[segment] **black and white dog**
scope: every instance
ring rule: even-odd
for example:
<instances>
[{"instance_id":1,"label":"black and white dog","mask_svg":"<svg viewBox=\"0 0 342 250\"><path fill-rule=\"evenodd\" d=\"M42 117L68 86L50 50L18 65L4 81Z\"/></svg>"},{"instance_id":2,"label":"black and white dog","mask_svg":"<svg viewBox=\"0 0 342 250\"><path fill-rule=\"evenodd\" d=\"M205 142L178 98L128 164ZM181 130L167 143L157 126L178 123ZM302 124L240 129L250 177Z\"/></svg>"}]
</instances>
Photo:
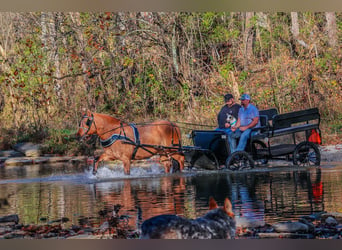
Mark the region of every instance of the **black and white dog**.
<instances>
[{"instance_id":1,"label":"black and white dog","mask_svg":"<svg viewBox=\"0 0 342 250\"><path fill-rule=\"evenodd\" d=\"M209 207L210 211L202 217L195 219L188 219L175 215L161 215L153 217L143 222L141 228L142 232L140 238L143 239L233 239L235 236L236 225L234 213L232 211L232 205L229 199L226 197L223 208L219 208L215 200L211 196L209 203Z\"/></svg>"},{"instance_id":2,"label":"black and white dog","mask_svg":"<svg viewBox=\"0 0 342 250\"><path fill-rule=\"evenodd\" d=\"M229 114L227 114L227 119L226 120L230 125L231 127L235 125L237 121L237 119L233 116Z\"/></svg>"}]
</instances>

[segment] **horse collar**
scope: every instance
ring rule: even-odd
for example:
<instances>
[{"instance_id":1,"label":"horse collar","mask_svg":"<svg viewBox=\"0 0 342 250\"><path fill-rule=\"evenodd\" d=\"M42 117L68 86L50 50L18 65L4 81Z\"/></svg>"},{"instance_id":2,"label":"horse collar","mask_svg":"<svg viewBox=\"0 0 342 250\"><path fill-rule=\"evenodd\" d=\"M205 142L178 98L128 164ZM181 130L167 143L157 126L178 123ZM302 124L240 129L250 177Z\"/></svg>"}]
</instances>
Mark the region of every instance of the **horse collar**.
<instances>
[{"instance_id":1,"label":"horse collar","mask_svg":"<svg viewBox=\"0 0 342 250\"><path fill-rule=\"evenodd\" d=\"M140 139L138 130L134 124L129 124L132 128L134 132L134 141L128 137L126 135L123 124L121 123L120 122L121 131L120 129L120 134L112 134L108 139L104 140L100 139L100 143L103 148L108 147L110 146L118 140L125 140L131 142L136 145L139 145L140 143ZM122 136L122 132L123 130L123 134Z\"/></svg>"}]
</instances>

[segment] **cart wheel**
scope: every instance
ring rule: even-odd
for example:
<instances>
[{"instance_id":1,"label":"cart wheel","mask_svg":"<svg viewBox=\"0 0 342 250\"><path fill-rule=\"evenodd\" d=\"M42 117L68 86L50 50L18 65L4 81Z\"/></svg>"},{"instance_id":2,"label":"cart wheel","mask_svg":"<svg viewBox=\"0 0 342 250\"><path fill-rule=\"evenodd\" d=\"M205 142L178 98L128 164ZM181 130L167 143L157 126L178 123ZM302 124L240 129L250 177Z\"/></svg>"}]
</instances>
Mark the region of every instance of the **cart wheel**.
<instances>
[{"instance_id":1,"label":"cart wheel","mask_svg":"<svg viewBox=\"0 0 342 250\"><path fill-rule=\"evenodd\" d=\"M253 158L255 161L257 165L263 165L268 163L268 159L267 156L260 155L260 152L258 156L258 150L266 149L267 148L266 144L262 141L258 140L254 140L252 143L252 147L251 151Z\"/></svg>"},{"instance_id":2,"label":"cart wheel","mask_svg":"<svg viewBox=\"0 0 342 250\"><path fill-rule=\"evenodd\" d=\"M209 158L207 159L211 160L212 164L215 165L216 170L217 169L219 169L219 164L218 160L213 152L209 151L211 152L206 152L205 155Z\"/></svg>"},{"instance_id":3,"label":"cart wheel","mask_svg":"<svg viewBox=\"0 0 342 250\"><path fill-rule=\"evenodd\" d=\"M194 167L196 162L204 155L206 156L207 160L210 160L205 164L209 164L212 165L214 169L219 169L219 164L218 160L213 152L209 151L205 152L196 152L193 156L190 161L190 168L192 168Z\"/></svg>"},{"instance_id":4,"label":"cart wheel","mask_svg":"<svg viewBox=\"0 0 342 250\"><path fill-rule=\"evenodd\" d=\"M318 148L314 143L306 141L299 143L296 147L293 154L293 163L294 165L303 166L319 166L320 164L321 159L320 152Z\"/></svg>"},{"instance_id":5,"label":"cart wheel","mask_svg":"<svg viewBox=\"0 0 342 250\"><path fill-rule=\"evenodd\" d=\"M249 156L249 154L244 151L236 151L227 158L226 163L226 168L227 168L234 171L237 170L241 170L250 169L254 168L254 163L253 159Z\"/></svg>"}]
</instances>

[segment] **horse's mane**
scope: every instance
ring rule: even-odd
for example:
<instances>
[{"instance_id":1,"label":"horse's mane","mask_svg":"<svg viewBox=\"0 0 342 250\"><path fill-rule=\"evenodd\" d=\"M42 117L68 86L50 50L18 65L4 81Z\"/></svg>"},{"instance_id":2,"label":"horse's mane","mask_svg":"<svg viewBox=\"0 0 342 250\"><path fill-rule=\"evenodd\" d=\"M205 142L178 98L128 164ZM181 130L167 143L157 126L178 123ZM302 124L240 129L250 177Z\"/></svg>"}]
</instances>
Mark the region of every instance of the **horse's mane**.
<instances>
[{"instance_id":1,"label":"horse's mane","mask_svg":"<svg viewBox=\"0 0 342 250\"><path fill-rule=\"evenodd\" d=\"M94 117L97 117L101 119L101 120L105 120L107 124L108 123L115 124L120 124L121 121L118 119L114 117L107 114L99 113L95 113L95 112L93 113Z\"/></svg>"}]
</instances>

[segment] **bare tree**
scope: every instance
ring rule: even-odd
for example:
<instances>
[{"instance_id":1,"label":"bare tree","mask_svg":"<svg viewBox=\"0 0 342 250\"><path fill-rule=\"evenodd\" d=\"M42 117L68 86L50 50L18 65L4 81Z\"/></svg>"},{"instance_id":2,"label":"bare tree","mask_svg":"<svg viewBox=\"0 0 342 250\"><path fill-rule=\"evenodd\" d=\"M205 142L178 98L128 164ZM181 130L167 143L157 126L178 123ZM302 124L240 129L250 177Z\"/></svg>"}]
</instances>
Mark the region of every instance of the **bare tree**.
<instances>
[{"instance_id":1,"label":"bare tree","mask_svg":"<svg viewBox=\"0 0 342 250\"><path fill-rule=\"evenodd\" d=\"M244 67L246 68L253 55L253 44L255 35L253 34L255 33L253 24L252 19L254 16L254 12L246 12L245 15L245 26L243 40L244 38Z\"/></svg>"},{"instance_id":2,"label":"bare tree","mask_svg":"<svg viewBox=\"0 0 342 250\"><path fill-rule=\"evenodd\" d=\"M334 47L332 48L336 47L338 39L337 33L336 16L334 12L327 12L325 13L326 19L326 29L328 36L328 42L329 46Z\"/></svg>"},{"instance_id":3,"label":"bare tree","mask_svg":"<svg viewBox=\"0 0 342 250\"><path fill-rule=\"evenodd\" d=\"M87 57L87 53L85 49L86 45L86 42L83 33L82 25L81 21L80 14L79 12L71 12L69 14L73 23L73 27L76 34L76 38L79 51L78 52L81 56L81 65L83 73L83 78L85 85L85 90L87 94L87 99L88 107L92 107L94 104L94 102L91 91L91 85L90 80L87 73L85 72L89 72L89 67Z\"/></svg>"},{"instance_id":4,"label":"bare tree","mask_svg":"<svg viewBox=\"0 0 342 250\"><path fill-rule=\"evenodd\" d=\"M41 25L42 31L41 38L42 42L45 46L44 47L49 56L50 60L54 64L55 68L55 78L54 87L58 100L60 100L61 96L62 85L60 83L61 74L60 59L58 51L58 42L57 44L58 36L58 20L60 17L60 13L48 12L41 12Z\"/></svg>"},{"instance_id":5,"label":"bare tree","mask_svg":"<svg viewBox=\"0 0 342 250\"><path fill-rule=\"evenodd\" d=\"M294 40L295 40L301 45L306 48L308 48L308 46L304 41L300 39L299 33L299 29L298 14L297 12L291 12L291 30Z\"/></svg>"}]
</instances>

